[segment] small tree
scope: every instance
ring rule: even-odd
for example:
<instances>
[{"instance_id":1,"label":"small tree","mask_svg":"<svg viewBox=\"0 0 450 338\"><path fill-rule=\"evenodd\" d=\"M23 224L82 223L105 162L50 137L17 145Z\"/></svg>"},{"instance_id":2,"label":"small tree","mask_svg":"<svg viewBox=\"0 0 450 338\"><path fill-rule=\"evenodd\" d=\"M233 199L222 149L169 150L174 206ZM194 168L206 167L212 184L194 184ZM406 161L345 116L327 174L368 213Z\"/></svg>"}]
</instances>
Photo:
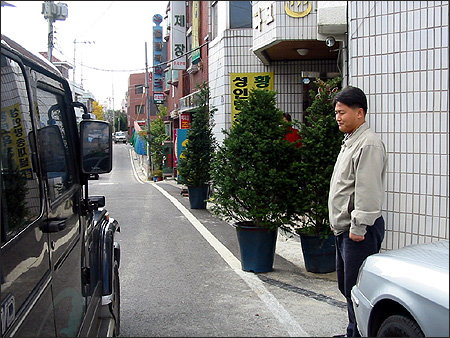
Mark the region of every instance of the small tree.
<instances>
[{"instance_id":1,"label":"small tree","mask_svg":"<svg viewBox=\"0 0 450 338\"><path fill-rule=\"evenodd\" d=\"M158 109L159 111L156 118L150 122L150 136L148 135L148 131L147 129L139 131L139 135L146 141L149 146L152 160L153 164L153 171L162 171L163 163L163 156L164 158L163 147L164 141L168 141L169 137L166 133L165 123L164 122L163 117L167 115L167 108L161 105L158 105Z\"/></svg>"},{"instance_id":2,"label":"small tree","mask_svg":"<svg viewBox=\"0 0 450 338\"><path fill-rule=\"evenodd\" d=\"M166 115L166 109L160 105L158 106L159 112L157 118L150 122L150 149L153 162L154 166L154 170L162 170L163 164L163 156L164 158L163 147L164 141L167 141L169 139L169 135L166 134L165 124L162 118Z\"/></svg>"},{"instance_id":3,"label":"small tree","mask_svg":"<svg viewBox=\"0 0 450 338\"><path fill-rule=\"evenodd\" d=\"M128 122L127 120L127 116L124 112L120 110L116 110L114 113L115 118L114 121L114 130L119 131L127 131L128 129L128 125L127 127Z\"/></svg>"},{"instance_id":4,"label":"small tree","mask_svg":"<svg viewBox=\"0 0 450 338\"><path fill-rule=\"evenodd\" d=\"M273 229L289 224L296 218L296 200L301 198L300 190L299 151L293 144L284 139L287 127L282 119L283 113L276 106L276 92L259 89L251 89L247 100L237 100L239 112L230 131L224 131L226 136L222 146L219 146L213 164L213 174L214 186L212 211L227 221L240 222L252 222L255 226Z\"/></svg>"},{"instance_id":5,"label":"small tree","mask_svg":"<svg viewBox=\"0 0 450 338\"><path fill-rule=\"evenodd\" d=\"M93 101L93 107L92 112L97 120L103 120L105 119L104 114L104 106L100 104L96 101Z\"/></svg>"},{"instance_id":6,"label":"small tree","mask_svg":"<svg viewBox=\"0 0 450 338\"><path fill-rule=\"evenodd\" d=\"M325 81L318 79L314 82L318 85L318 92L311 90L310 95L314 100L311 106L306 109L307 114L304 119L304 123L299 130L302 140L300 169L302 180L302 192L303 198L299 199L298 210L303 217L301 225L296 227L296 232L327 237L331 234L328 211L328 198L329 186L335 162L340 149L343 136L337 125L332 100L338 92L338 86L341 81L340 77Z\"/></svg>"},{"instance_id":7,"label":"small tree","mask_svg":"<svg viewBox=\"0 0 450 338\"><path fill-rule=\"evenodd\" d=\"M209 107L210 93L209 88L205 82L201 85L198 85L199 91L196 95L198 102L198 106L193 115L190 129L187 134L187 141L186 146L181 155L177 166L178 174L178 182L190 186L199 187L210 182L211 178L211 161L214 154L216 144L212 129L214 125L213 120L213 115L217 109Z\"/></svg>"}]
</instances>

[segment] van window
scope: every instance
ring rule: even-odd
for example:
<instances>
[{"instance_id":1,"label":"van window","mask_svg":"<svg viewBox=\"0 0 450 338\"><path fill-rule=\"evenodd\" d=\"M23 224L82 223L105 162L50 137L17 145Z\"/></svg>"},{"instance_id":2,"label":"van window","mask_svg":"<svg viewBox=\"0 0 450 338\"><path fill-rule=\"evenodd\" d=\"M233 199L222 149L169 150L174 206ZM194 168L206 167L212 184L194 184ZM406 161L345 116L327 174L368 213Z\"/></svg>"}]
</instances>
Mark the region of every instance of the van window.
<instances>
[{"instance_id":1,"label":"van window","mask_svg":"<svg viewBox=\"0 0 450 338\"><path fill-rule=\"evenodd\" d=\"M37 104L40 123L37 135L40 155L44 179L46 180L49 197L52 202L62 195L73 186L74 180L73 165L70 161L68 139L66 136L68 134L64 127L64 122L63 120L65 107L62 95L52 92L47 89L37 88Z\"/></svg>"},{"instance_id":2,"label":"van window","mask_svg":"<svg viewBox=\"0 0 450 338\"><path fill-rule=\"evenodd\" d=\"M41 192L38 179L34 165L32 147L35 142L32 121L24 77L20 66L14 61L2 55L1 70L1 182L2 187L1 206L2 223L1 236L1 243L4 243L24 229L39 216L42 207L41 202Z\"/></svg>"}]
</instances>

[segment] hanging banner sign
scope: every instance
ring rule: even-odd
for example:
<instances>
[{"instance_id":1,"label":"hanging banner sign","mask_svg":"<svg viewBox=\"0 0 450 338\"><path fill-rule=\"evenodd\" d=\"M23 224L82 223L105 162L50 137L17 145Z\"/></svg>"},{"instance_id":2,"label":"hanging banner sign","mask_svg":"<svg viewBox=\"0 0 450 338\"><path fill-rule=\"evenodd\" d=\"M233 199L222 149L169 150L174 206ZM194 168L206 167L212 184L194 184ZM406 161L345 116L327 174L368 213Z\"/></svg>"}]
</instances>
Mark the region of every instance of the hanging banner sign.
<instances>
[{"instance_id":1,"label":"hanging banner sign","mask_svg":"<svg viewBox=\"0 0 450 338\"><path fill-rule=\"evenodd\" d=\"M264 89L274 91L274 72L262 72L260 73L230 73L231 93L232 115L232 121L234 121L236 115L239 111L236 107L236 101L240 99L248 99L249 89Z\"/></svg>"},{"instance_id":2,"label":"hanging banner sign","mask_svg":"<svg viewBox=\"0 0 450 338\"><path fill-rule=\"evenodd\" d=\"M176 167L178 163L179 158L181 158L183 152L186 146L187 142L187 135L188 129L175 129L174 132L174 138L175 136L174 143L175 147L174 152L174 157L175 155L174 162L174 167Z\"/></svg>"},{"instance_id":3,"label":"hanging banner sign","mask_svg":"<svg viewBox=\"0 0 450 338\"><path fill-rule=\"evenodd\" d=\"M199 23L200 17L199 19L200 13L199 14L200 6L200 1L193 1L192 4L192 47L193 51L194 49L196 50L191 53L191 58L192 64L197 64L200 60L200 49L195 49L199 47L199 31L200 21Z\"/></svg>"}]
</instances>

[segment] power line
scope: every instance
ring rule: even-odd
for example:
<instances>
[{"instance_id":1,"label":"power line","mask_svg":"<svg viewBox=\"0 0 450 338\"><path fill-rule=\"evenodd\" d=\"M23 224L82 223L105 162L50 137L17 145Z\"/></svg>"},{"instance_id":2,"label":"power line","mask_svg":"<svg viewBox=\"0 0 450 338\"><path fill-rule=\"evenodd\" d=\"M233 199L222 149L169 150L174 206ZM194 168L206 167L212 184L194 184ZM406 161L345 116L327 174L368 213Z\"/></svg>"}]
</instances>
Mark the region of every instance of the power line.
<instances>
[{"instance_id":1,"label":"power line","mask_svg":"<svg viewBox=\"0 0 450 338\"><path fill-rule=\"evenodd\" d=\"M89 66L86 65L81 63L76 63L79 65L93 70L107 72L132 72L145 71L146 68L133 69L123 70L102 69L97 67ZM154 68L162 66L188 55L197 50L201 48L209 43L209 40L201 45L177 57L167 61L151 66L148 67L150 68ZM62 55L67 58L67 56L59 49L57 49L61 54Z\"/></svg>"},{"instance_id":2,"label":"power line","mask_svg":"<svg viewBox=\"0 0 450 338\"><path fill-rule=\"evenodd\" d=\"M108 69L104 69L96 67L86 65L80 62L76 62L77 65L88 68L94 70L106 72L132 72L142 70L142 71L146 69L145 68L137 69L119 70ZM63 56L67 58L69 57L63 53L59 48L54 48Z\"/></svg>"},{"instance_id":3,"label":"power line","mask_svg":"<svg viewBox=\"0 0 450 338\"><path fill-rule=\"evenodd\" d=\"M111 3L101 15L97 17L97 20L92 23L90 27L85 30L80 36L81 37L96 25L100 20L108 11L114 3L114 1L111 2Z\"/></svg>"}]
</instances>

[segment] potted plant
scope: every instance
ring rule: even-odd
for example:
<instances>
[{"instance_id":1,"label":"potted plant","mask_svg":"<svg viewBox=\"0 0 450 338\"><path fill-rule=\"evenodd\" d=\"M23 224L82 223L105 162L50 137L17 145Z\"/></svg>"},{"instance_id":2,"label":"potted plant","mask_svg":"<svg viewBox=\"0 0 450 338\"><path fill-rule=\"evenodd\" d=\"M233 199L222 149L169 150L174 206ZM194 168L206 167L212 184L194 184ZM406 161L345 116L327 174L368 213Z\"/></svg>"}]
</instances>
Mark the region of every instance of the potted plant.
<instances>
[{"instance_id":1,"label":"potted plant","mask_svg":"<svg viewBox=\"0 0 450 338\"><path fill-rule=\"evenodd\" d=\"M295 225L295 232L299 234L305 263L306 270L311 272L324 273L335 271L335 255L334 236L330 228L328 210L328 198L329 186L335 162L339 153L343 136L339 129L335 120L334 108L331 102L337 93L341 78L335 78L325 81L318 79L314 82L318 87L318 91L310 91L311 98L314 98L312 105L306 109L306 115L300 129L300 133L302 141L300 171L302 178L302 192L303 198L297 200L298 204L297 208L301 216L301 221Z\"/></svg>"},{"instance_id":2,"label":"potted plant","mask_svg":"<svg viewBox=\"0 0 450 338\"><path fill-rule=\"evenodd\" d=\"M161 181L163 178L163 171L160 169L158 169L153 171L153 180L156 181Z\"/></svg>"},{"instance_id":3,"label":"potted plant","mask_svg":"<svg viewBox=\"0 0 450 338\"><path fill-rule=\"evenodd\" d=\"M181 155L177 166L178 174L178 182L187 186L188 190L190 205L191 209L206 209L209 191L211 176L211 162L215 149L215 140L212 129L213 127L213 118L214 112L218 109L210 108L209 103L210 95L209 88L205 82L201 85L198 85L199 92L195 95L198 105L193 114L192 118L191 127L187 133L187 140L185 148Z\"/></svg>"},{"instance_id":4,"label":"potted plant","mask_svg":"<svg viewBox=\"0 0 450 338\"><path fill-rule=\"evenodd\" d=\"M213 162L212 173L214 188L212 195L212 212L227 221L231 221L236 228L240 247L242 268L246 271L265 272L272 270L278 228L292 223L296 218L295 200L300 198L299 149L284 138L287 131L287 123L282 120L283 112L276 107L276 92L259 89L251 89L247 100L237 100L237 107L240 111L229 131L224 131L225 137L223 144L219 145Z\"/></svg>"}]
</instances>

